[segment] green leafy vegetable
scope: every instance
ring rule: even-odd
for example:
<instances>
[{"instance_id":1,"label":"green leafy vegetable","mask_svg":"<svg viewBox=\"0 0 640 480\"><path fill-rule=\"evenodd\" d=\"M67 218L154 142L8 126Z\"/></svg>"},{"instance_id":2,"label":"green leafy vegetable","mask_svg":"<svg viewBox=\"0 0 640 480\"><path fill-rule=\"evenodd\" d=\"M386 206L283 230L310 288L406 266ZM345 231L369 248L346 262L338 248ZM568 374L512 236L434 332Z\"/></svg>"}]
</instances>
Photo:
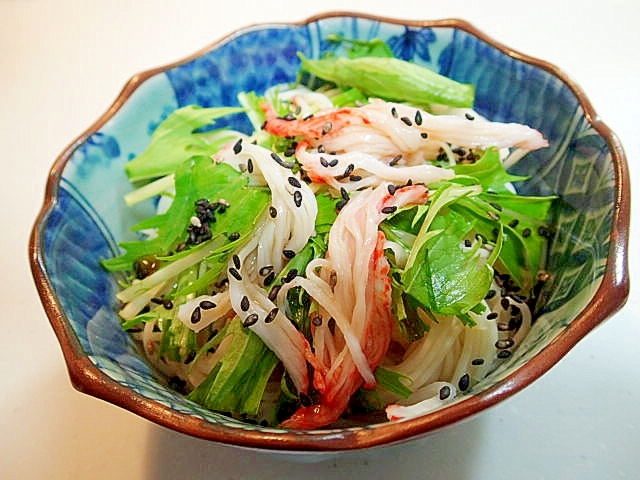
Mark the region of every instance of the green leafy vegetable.
<instances>
[{"instance_id":1,"label":"green leafy vegetable","mask_svg":"<svg viewBox=\"0 0 640 480\"><path fill-rule=\"evenodd\" d=\"M468 249L463 247L463 241L468 238L473 229L473 224L464 217L452 211L436 216L432 224L434 234L422 245L417 255L418 262L404 274L403 281L407 294L413 297L432 312L459 316L467 313L482 301L490 287L493 277L493 270L489 259L479 254L482 242L474 239Z\"/></svg>"},{"instance_id":2,"label":"green leafy vegetable","mask_svg":"<svg viewBox=\"0 0 640 480\"><path fill-rule=\"evenodd\" d=\"M212 410L237 414L256 415L258 414L267 383L279 361L275 355L260 339L256 334L243 327L239 319L236 318L230 322L226 331L226 335L231 336L231 342L224 356L209 375L206 380L189 394L188 398Z\"/></svg>"},{"instance_id":3,"label":"green leafy vegetable","mask_svg":"<svg viewBox=\"0 0 640 480\"><path fill-rule=\"evenodd\" d=\"M208 156L218 150L219 144L211 145L206 138L211 135L197 131L202 128L209 125L217 119L229 115L242 112L243 108L231 107L203 108L195 105L191 105L176 110L156 128L151 138L151 142L147 149L125 165L125 170L131 182L136 182L160 177L174 172L177 166L189 158L196 155L203 155Z\"/></svg>"},{"instance_id":4,"label":"green leafy vegetable","mask_svg":"<svg viewBox=\"0 0 640 480\"><path fill-rule=\"evenodd\" d=\"M474 100L474 86L459 83L421 66L395 58L381 57L361 57L357 58L329 57L314 60L299 54L302 63L301 69L324 80L332 82L341 87L355 87L367 95L395 101L410 101L416 105L424 105L435 103L458 107L472 107Z\"/></svg>"},{"instance_id":5,"label":"green leafy vegetable","mask_svg":"<svg viewBox=\"0 0 640 480\"><path fill-rule=\"evenodd\" d=\"M158 235L154 238L121 243L121 247L126 251L123 255L103 261L104 267L111 271L132 270L134 262L144 255L167 256L181 243L186 241L191 218L194 214L196 201L203 198L211 201L226 200L230 205L224 213L216 216L216 221L210 225L212 236L221 235L237 232L242 236L254 230L257 219L266 207L270 198L269 190L248 186L248 178L226 164L215 164L207 157L194 157L177 167L175 182L176 196L167 212L153 216L133 227L134 230L155 229Z\"/></svg>"},{"instance_id":6,"label":"green leafy vegetable","mask_svg":"<svg viewBox=\"0 0 640 480\"><path fill-rule=\"evenodd\" d=\"M380 57L385 58L394 57L393 51L387 43L381 39L363 40L349 39L337 34L332 34L327 36L327 41L348 46L346 53L347 57L351 58L370 57Z\"/></svg>"},{"instance_id":7,"label":"green leafy vegetable","mask_svg":"<svg viewBox=\"0 0 640 480\"><path fill-rule=\"evenodd\" d=\"M481 157L476 162L468 164L459 164L454 166L453 169L456 174L462 176L469 176L475 178L480 185L487 191L492 191L496 193L513 193L507 185L514 182L526 180L527 177L513 175L507 172L501 160L498 149L490 148L485 150Z\"/></svg>"}]
</instances>

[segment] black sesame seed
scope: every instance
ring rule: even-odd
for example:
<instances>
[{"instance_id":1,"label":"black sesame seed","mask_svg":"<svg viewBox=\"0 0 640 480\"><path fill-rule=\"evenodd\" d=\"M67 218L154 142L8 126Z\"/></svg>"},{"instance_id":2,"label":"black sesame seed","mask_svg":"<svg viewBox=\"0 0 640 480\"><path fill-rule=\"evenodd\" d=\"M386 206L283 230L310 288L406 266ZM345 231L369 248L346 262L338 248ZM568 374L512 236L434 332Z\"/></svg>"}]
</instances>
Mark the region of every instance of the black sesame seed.
<instances>
[{"instance_id":1,"label":"black sesame seed","mask_svg":"<svg viewBox=\"0 0 640 480\"><path fill-rule=\"evenodd\" d=\"M234 268L229 268L229 274L230 274L239 281L242 281L242 277L238 271Z\"/></svg>"},{"instance_id":2,"label":"black sesame seed","mask_svg":"<svg viewBox=\"0 0 640 480\"><path fill-rule=\"evenodd\" d=\"M445 385L439 391L439 399L441 400L445 400L450 397L451 391L450 387Z\"/></svg>"},{"instance_id":3,"label":"black sesame seed","mask_svg":"<svg viewBox=\"0 0 640 480\"><path fill-rule=\"evenodd\" d=\"M402 154L399 154L394 157L389 164L391 166L395 166L402 158Z\"/></svg>"},{"instance_id":4,"label":"black sesame seed","mask_svg":"<svg viewBox=\"0 0 640 480\"><path fill-rule=\"evenodd\" d=\"M294 268L287 273L287 274L283 280L284 283L288 283L292 281L298 274L298 270Z\"/></svg>"},{"instance_id":5,"label":"black sesame seed","mask_svg":"<svg viewBox=\"0 0 640 480\"><path fill-rule=\"evenodd\" d=\"M245 296L243 296L240 303L240 307L242 311L246 311L249 309L250 305L250 303L248 298L245 294Z\"/></svg>"},{"instance_id":6,"label":"black sesame seed","mask_svg":"<svg viewBox=\"0 0 640 480\"><path fill-rule=\"evenodd\" d=\"M515 305L511 305L511 307L510 312L512 316L516 316L521 314L521 311L519 307Z\"/></svg>"},{"instance_id":7,"label":"black sesame seed","mask_svg":"<svg viewBox=\"0 0 640 480\"><path fill-rule=\"evenodd\" d=\"M295 165L294 163L284 161L277 153L273 152L271 154L272 159L277 162L277 163L283 167L288 169L292 169Z\"/></svg>"},{"instance_id":8,"label":"black sesame seed","mask_svg":"<svg viewBox=\"0 0 640 480\"><path fill-rule=\"evenodd\" d=\"M513 330L515 331L520 329L522 325L522 317L520 314L519 316L513 317L509 320L509 330Z\"/></svg>"},{"instance_id":9,"label":"black sesame seed","mask_svg":"<svg viewBox=\"0 0 640 480\"><path fill-rule=\"evenodd\" d=\"M299 180L295 177L291 176L287 178L290 185L296 188L301 188L301 184Z\"/></svg>"},{"instance_id":10,"label":"black sesame seed","mask_svg":"<svg viewBox=\"0 0 640 480\"><path fill-rule=\"evenodd\" d=\"M168 310L172 309L173 307L174 306L172 301L168 299L164 299L162 303L163 307Z\"/></svg>"},{"instance_id":11,"label":"black sesame seed","mask_svg":"<svg viewBox=\"0 0 640 480\"><path fill-rule=\"evenodd\" d=\"M277 296L279 291L280 291L281 285L275 285L270 291L268 295L269 300L273 301L275 300Z\"/></svg>"},{"instance_id":12,"label":"black sesame seed","mask_svg":"<svg viewBox=\"0 0 640 480\"><path fill-rule=\"evenodd\" d=\"M296 253L295 251L288 249L284 249L282 252L284 257L285 256L287 259L291 259L295 257Z\"/></svg>"},{"instance_id":13,"label":"black sesame seed","mask_svg":"<svg viewBox=\"0 0 640 480\"><path fill-rule=\"evenodd\" d=\"M336 158L334 159L328 163L328 166L333 167L337 166L339 162L340 161Z\"/></svg>"},{"instance_id":14,"label":"black sesame seed","mask_svg":"<svg viewBox=\"0 0 640 480\"><path fill-rule=\"evenodd\" d=\"M348 200L342 199L340 201L336 203L336 211L338 212L347 204Z\"/></svg>"},{"instance_id":15,"label":"black sesame seed","mask_svg":"<svg viewBox=\"0 0 640 480\"><path fill-rule=\"evenodd\" d=\"M425 132L421 132L420 135L423 139L427 139L428 138L428 134Z\"/></svg>"},{"instance_id":16,"label":"black sesame seed","mask_svg":"<svg viewBox=\"0 0 640 480\"><path fill-rule=\"evenodd\" d=\"M503 359L508 358L511 354L512 353L508 350L502 350L498 352L497 357L501 359Z\"/></svg>"},{"instance_id":17,"label":"black sesame seed","mask_svg":"<svg viewBox=\"0 0 640 480\"><path fill-rule=\"evenodd\" d=\"M490 289L485 297L486 300L493 298L496 294L497 293L494 289Z\"/></svg>"},{"instance_id":18,"label":"black sesame seed","mask_svg":"<svg viewBox=\"0 0 640 480\"><path fill-rule=\"evenodd\" d=\"M420 111L418 110L417 109L415 115L414 120L415 122L418 126L422 124L422 116Z\"/></svg>"},{"instance_id":19,"label":"black sesame seed","mask_svg":"<svg viewBox=\"0 0 640 480\"><path fill-rule=\"evenodd\" d=\"M362 180L362 176L356 175L350 175L349 178L349 180L353 182L357 182L361 180Z\"/></svg>"},{"instance_id":20,"label":"black sesame seed","mask_svg":"<svg viewBox=\"0 0 640 480\"><path fill-rule=\"evenodd\" d=\"M465 373L459 380L458 385L459 390L464 391L466 391L469 387L470 379L469 375Z\"/></svg>"},{"instance_id":21,"label":"black sesame seed","mask_svg":"<svg viewBox=\"0 0 640 480\"><path fill-rule=\"evenodd\" d=\"M193 311L190 318L190 322L193 324L197 324L201 319L201 311L200 307L196 307Z\"/></svg>"},{"instance_id":22,"label":"black sesame seed","mask_svg":"<svg viewBox=\"0 0 640 480\"><path fill-rule=\"evenodd\" d=\"M484 359L482 358L477 358L473 360L472 360L471 364L475 366L481 365L484 364Z\"/></svg>"},{"instance_id":23,"label":"black sesame seed","mask_svg":"<svg viewBox=\"0 0 640 480\"><path fill-rule=\"evenodd\" d=\"M519 223L519 220L517 219L515 219L508 223L508 225L512 228L516 228Z\"/></svg>"},{"instance_id":24,"label":"black sesame seed","mask_svg":"<svg viewBox=\"0 0 640 480\"><path fill-rule=\"evenodd\" d=\"M267 323L271 323L276 317L279 311L278 307L275 307L270 311L264 319L264 322Z\"/></svg>"},{"instance_id":25,"label":"black sesame seed","mask_svg":"<svg viewBox=\"0 0 640 480\"><path fill-rule=\"evenodd\" d=\"M529 228L525 228L522 233L522 236L525 238L529 237L531 234L531 230Z\"/></svg>"},{"instance_id":26,"label":"black sesame seed","mask_svg":"<svg viewBox=\"0 0 640 480\"><path fill-rule=\"evenodd\" d=\"M346 200L349 200L349 194L347 190L343 187L341 187L340 192L342 198Z\"/></svg>"},{"instance_id":27,"label":"black sesame seed","mask_svg":"<svg viewBox=\"0 0 640 480\"><path fill-rule=\"evenodd\" d=\"M398 118L398 114L396 108L394 107L393 106L391 110L391 114L394 118Z\"/></svg>"},{"instance_id":28,"label":"black sesame seed","mask_svg":"<svg viewBox=\"0 0 640 480\"><path fill-rule=\"evenodd\" d=\"M387 189L390 195L394 195L396 190L396 186L392 184L388 184Z\"/></svg>"},{"instance_id":29,"label":"black sesame seed","mask_svg":"<svg viewBox=\"0 0 640 480\"><path fill-rule=\"evenodd\" d=\"M245 327L249 327L253 325L257 322L259 318L257 314L256 313L252 313L246 317L243 323L244 328Z\"/></svg>"},{"instance_id":30,"label":"black sesame seed","mask_svg":"<svg viewBox=\"0 0 640 480\"><path fill-rule=\"evenodd\" d=\"M208 300L204 300L199 303L199 307L203 310L207 310L212 309L216 307L216 304L213 302Z\"/></svg>"},{"instance_id":31,"label":"black sesame seed","mask_svg":"<svg viewBox=\"0 0 640 480\"><path fill-rule=\"evenodd\" d=\"M293 199L296 206L297 207L301 207L302 201L302 195L300 191L298 190L296 190L293 195Z\"/></svg>"},{"instance_id":32,"label":"black sesame seed","mask_svg":"<svg viewBox=\"0 0 640 480\"><path fill-rule=\"evenodd\" d=\"M275 278L275 272L271 271L264 279L263 282L263 284L265 287L271 284Z\"/></svg>"},{"instance_id":33,"label":"black sesame seed","mask_svg":"<svg viewBox=\"0 0 640 480\"><path fill-rule=\"evenodd\" d=\"M232 256L232 260L234 265L236 269L240 269L241 265L240 258L239 259L238 255L235 254Z\"/></svg>"},{"instance_id":34,"label":"black sesame seed","mask_svg":"<svg viewBox=\"0 0 640 480\"><path fill-rule=\"evenodd\" d=\"M270 206L269 212L271 217L272 218L276 218L277 214L277 210L274 206Z\"/></svg>"},{"instance_id":35,"label":"black sesame seed","mask_svg":"<svg viewBox=\"0 0 640 480\"><path fill-rule=\"evenodd\" d=\"M389 206L381 209L381 213L386 214L390 214L394 213L397 209L397 206Z\"/></svg>"},{"instance_id":36,"label":"black sesame seed","mask_svg":"<svg viewBox=\"0 0 640 480\"><path fill-rule=\"evenodd\" d=\"M353 164L349 164L346 168L344 172L336 178L339 179L343 179L349 177L354 170L355 166Z\"/></svg>"},{"instance_id":37,"label":"black sesame seed","mask_svg":"<svg viewBox=\"0 0 640 480\"><path fill-rule=\"evenodd\" d=\"M319 162L320 160L321 165L326 168L329 167L329 163L326 159L325 157L320 157Z\"/></svg>"},{"instance_id":38,"label":"black sesame seed","mask_svg":"<svg viewBox=\"0 0 640 480\"><path fill-rule=\"evenodd\" d=\"M501 306L504 310L508 310L510 306L510 303L508 299L504 298L502 298L500 304L501 302Z\"/></svg>"},{"instance_id":39,"label":"black sesame seed","mask_svg":"<svg viewBox=\"0 0 640 480\"><path fill-rule=\"evenodd\" d=\"M241 138L237 140L233 147L233 151L235 154L239 154L241 152L242 148L242 140Z\"/></svg>"},{"instance_id":40,"label":"black sesame seed","mask_svg":"<svg viewBox=\"0 0 640 480\"><path fill-rule=\"evenodd\" d=\"M492 312L488 314L486 318L489 320L492 320L498 318L498 313L494 312Z\"/></svg>"},{"instance_id":41,"label":"black sesame seed","mask_svg":"<svg viewBox=\"0 0 640 480\"><path fill-rule=\"evenodd\" d=\"M240 237L240 233L238 232L233 232L235 233L231 233L228 238L232 241L238 240Z\"/></svg>"},{"instance_id":42,"label":"black sesame seed","mask_svg":"<svg viewBox=\"0 0 640 480\"><path fill-rule=\"evenodd\" d=\"M252 159L248 159L247 164L247 169L248 173L253 173L254 169L253 163Z\"/></svg>"},{"instance_id":43,"label":"black sesame seed","mask_svg":"<svg viewBox=\"0 0 640 480\"><path fill-rule=\"evenodd\" d=\"M324 153L325 151L325 147L323 145L319 145L317 148L318 153Z\"/></svg>"},{"instance_id":44,"label":"black sesame seed","mask_svg":"<svg viewBox=\"0 0 640 480\"><path fill-rule=\"evenodd\" d=\"M318 314L315 312L313 312L311 316L311 321L314 326L318 327L322 325L323 321L322 316Z\"/></svg>"},{"instance_id":45,"label":"black sesame seed","mask_svg":"<svg viewBox=\"0 0 640 480\"><path fill-rule=\"evenodd\" d=\"M464 240L464 245L466 248L470 248L472 245L472 244L471 240L467 239Z\"/></svg>"},{"instance_id":46,"label":"black sesame seed","mask_svg":"<svg viewBox=\"0 0 640 480\"><path fill-rule=\"evenodd\" d=\"M469 112L465 113L465 117L469 120L471 121L475 119L475 117L469 113L467 113Z\"/></svg>"},{"instance_id":47,"label":"black sesame seed","mask_svg":"<svg viewBox=\"0 0 640 480\"><path fill-rule=\"evenodd\" d=\"M408 126L412 126L413 124L413 123L409 117L403 116L400 120Z\"/></svg>"},{"instance_id":48,"label":"black sesame seed","mask_svg":"<svg viewBox=\"0 0 640 480\"><path fill-rule=\"evenodd\" d=\"M325 135L329 133L331 131L332 127L332 123L331 122L327 122L323 125L322 130L322 134Z\"/></svg>"},{"instance_id":49,"label":"black sesame seed","mask_svg":"<svg viewBox=\"0 0 640 480\"><path fill-rule=\"evenodd\" d=\"M329 320L327 325L332 336L333 335L335 334L336 322L335 318L331 317Z\"/></svg>"}]
</instances>

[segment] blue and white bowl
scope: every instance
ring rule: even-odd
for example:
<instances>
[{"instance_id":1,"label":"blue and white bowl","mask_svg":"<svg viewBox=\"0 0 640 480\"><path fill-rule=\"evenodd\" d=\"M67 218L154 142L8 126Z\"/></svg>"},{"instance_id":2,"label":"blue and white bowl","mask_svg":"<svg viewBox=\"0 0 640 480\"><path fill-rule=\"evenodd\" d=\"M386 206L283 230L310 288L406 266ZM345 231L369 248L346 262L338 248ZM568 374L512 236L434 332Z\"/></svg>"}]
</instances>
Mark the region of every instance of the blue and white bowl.
<instances>
[{"instance_id":1,"label":"blue and white bowl","mask_svg":"<svg viewBox=\"0 0 640 480\"><path fill-rule=\"evenodd\" d=\"M51 170L45 200L32 231L29 250L33 275L43 304L64 353L72 383L79 390L129 410L163 426L201 438L236 445L286 451L338 451L397 443L421 436L478 413L529 385L562 358L584 335L623 306L628 295L627 254L629 215L629 179L624 153L614 134L600 121L582 91L555 66L513 51L490 38L462 20L401 21L356 14L326 13L299 23L255 26L233 33L180 62L141 73L128 82L111 108L59 155ZM174 110L189 103L206 106L235 105L237 92L251 90L262 91L269 85L294 80L299 66L297 52L313 57L334 46L324 40L330 33L363 40L383 38L400 58L416 62L462 82L476 84L476 109L491 120L524 123L542 131L551 146L533 153L517 165L514 173L532 176L523 188L526 194L557 194L561 199L547 266L553 277L545 293L547 304L523 343L506 363L473 389L472 394L443 409L399 424L394 422L365 424L348 428L293 432L247 424L205 409L165 386L140 354L134 341L120 328L114 297L118 288L113 277L98 262L119 252L116 242L130 237L129 227L153 211L152 201L133 209L125 207L122 196L131 189L122 166L146 147L156 126ZM243 131L251 127L239 117L228 120L232 127Z\"/></svg>"}]
</instances>

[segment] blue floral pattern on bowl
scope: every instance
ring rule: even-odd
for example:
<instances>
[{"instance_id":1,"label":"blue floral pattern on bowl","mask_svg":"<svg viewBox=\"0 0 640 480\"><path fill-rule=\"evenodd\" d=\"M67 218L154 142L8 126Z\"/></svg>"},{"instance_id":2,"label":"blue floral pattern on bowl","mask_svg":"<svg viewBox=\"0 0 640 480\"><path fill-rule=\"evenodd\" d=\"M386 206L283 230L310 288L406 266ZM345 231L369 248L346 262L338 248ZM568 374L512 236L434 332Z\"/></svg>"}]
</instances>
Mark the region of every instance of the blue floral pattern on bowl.
<instances>
[{"instance_id":1,"label":"blue floral pattern on bowl","mask_svg":"<svg viewBox=\"0 0 640 480\"><path fill-rule=\"evenodd\" d=\"M519 187L528 194L557 194L562 198L555 223L556 234L550 248L548 269L554 275L541 316L523 346L504 364L473 391L478 394L522 367L563 331L587 305L602 280L608 258L615 198L615 175L610 142L589 123L576 93L565 81L547 69L512 56L464 28L446 24L410 25L370 18L337 15L318 18L307 23L250 28L227 38L207 51L146 78L131 93L119 109L98 128L65 153L66 160L59 170L54 199L33 228L40 245L38 251L45 279L82 351L98 370L117 383L154 402L185 415L232 428L275 433L277 429L248 425L202 408L167 388L165 382L143 361L134 342L119 327L114 304L116 280L99 266L100 259L117 254L117 242L130 236L129 227L154 210L152 201L132 209L125 208L122 197L129 189L122 166L145 148L155 127L175 108L193 103L205 106L236 105L239 91L262 91L270 85L294 80L299 66L297 51L313 57L336 46L325 40L330 33L363 40L378 38L388 41L397 56L418 63L460 81L477 85L476 110L493 120L522 122L541 130L551 143L549 148L529 155L513 169L515 173L532 176ZM241 115L220 122L245 132L251 127ZM385 428L382 424L358 427L354 430Z\"/></svg>"}]
</instances>

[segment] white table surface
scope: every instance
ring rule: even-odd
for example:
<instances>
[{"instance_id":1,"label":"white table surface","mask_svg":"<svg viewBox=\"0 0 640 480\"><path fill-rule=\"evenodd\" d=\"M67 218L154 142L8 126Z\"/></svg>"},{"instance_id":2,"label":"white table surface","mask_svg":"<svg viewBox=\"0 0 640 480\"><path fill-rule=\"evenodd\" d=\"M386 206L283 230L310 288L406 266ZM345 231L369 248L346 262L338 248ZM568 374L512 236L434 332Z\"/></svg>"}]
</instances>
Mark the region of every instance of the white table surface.
<instances>
[{"instance_id":1,"label":"white table surface","mask_svg":"<svg viewBox=\"0 0 640 480\"><path fill-rule=\"evenodd\" d=\"M640 182L640 121L640 7L633 0L541 0L523 3L504 0L385 1L331 0L315 3L288 0L178 1L0 0L0 150L1 174L0 351L0 477L15 479L165 479L332 478L555 479L640 478L640 355L639 294L634 281L627 307L586 337L560 363L530 387L478 417L391 452L335 458L312 464L293 463L196 439L169 431L116 407L73 390L69 381L61 352L36 295L28 265L27 244L29 231L42 200L47 172L58 153L108 108L128 78L137 72L182 58L234 29L257 22L296 21L327 10L351 10L412 19L463 18L513 48L559 65L585 90L599 114L619 136L629 158L632 179ZM630 270L633 281L640 277L638 221L632 225Z\"/></svg>"}]
</instances>

